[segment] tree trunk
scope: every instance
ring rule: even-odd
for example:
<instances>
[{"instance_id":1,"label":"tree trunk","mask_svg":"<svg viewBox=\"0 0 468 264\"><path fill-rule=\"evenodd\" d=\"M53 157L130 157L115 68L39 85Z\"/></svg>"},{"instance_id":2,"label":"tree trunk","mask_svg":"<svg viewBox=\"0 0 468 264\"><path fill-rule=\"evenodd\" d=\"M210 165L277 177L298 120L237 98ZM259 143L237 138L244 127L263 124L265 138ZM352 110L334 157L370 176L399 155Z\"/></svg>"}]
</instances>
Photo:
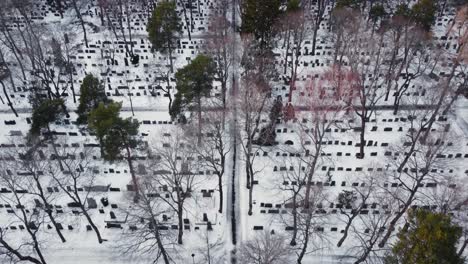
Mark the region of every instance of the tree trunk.
<instances>
[{"instance_id":1,"label":"tree trunk","mask_svg":"<svg viewBox=\"0 0 468 264\"><path fill-rule=\"evenodd\" d=\"M47 130L50 136L51 143L53 151L56 156L60 169L63 173L64 169L63 163L59 155L57 148L55 144L55 140L50 128L49 124L47 124Z\"/></svg>"},{"instance_id":2,"label":"tree trunk","mask_svg":"<svg viewBox=\"0 0 468 264\"><path fill-rule=\"evenodd\" d=\"M442 93L439 98L439 100L436 105L436 107L429 120L429 123L427 129L423 135L422 138L422 142L425 143L430 132L433 124L435 121L435 119L441 108L448 91L451 81L455 75L455 71L458 66L458 63L454 63L450 74L448 78L446 83L443 88Z\"/></svg>"},{"instance_id":3,"label":"tree trunk","mask_svg":"<svg viewBox=\"0 0 468 264\"><path fill-rule=\"evenodd\" d=\"M222 181L222 177L221 173L218 173L218 180L219 196L219 208L218 212L221 213L223 212L223 190Z\"/></svg>"},{"instance_id":4,"label":"tree trunk","mask_svg":"<svg viewBox=\"0 0 468 264\"><path fill-rule=\"evenodd\" d=\"M168 73L166 77L167 87L167 92L169 101L168 110L169 111L170 111L172 104L173 99L172 101L171 89L169 88L170 86L169 74Z\"/></svg>"},{"instance_id":5,"label":"tree trunk","mask_svg":"<svg viewBox=\"0 0 468 264\"><path fill-rule=\"evenodd\" d=\"M465 239L463 242L463 243L457 254L458 254L459 257L462 257L464 251L468 243L468 239Z\"/></svg>"},{"instance_id":6,"label":"tree trunk","mask_svg":"<svg viewBox=\"0 0 468 264\"><path fill-rule=\"evenodd\" d=\"M253 214L252 209L253 206L252 205L253 187L254 189L253 183L252 183L249 189L249 204L248 215L251 216Z\"/></svg>"},{"instance_id":7,"label":"tree trunk","mask_svg":"<svg viewBox=\"0 0 468 264\"><path fill-rule=\"evenodd\" d=\"M2 85L3 91L8 103L8 104L10 107L12 111L15 115L17 118L18 116L18 114L14 107L6 90L6 88L3 82L3 81L0 80L0 84Z\"/></svg>"},{"instance_id":8,"label":"tree trunk","mask_svg":"<svg viewBox=\"0 0 468 264\"><path fill-rule=\"evenodd\" d=\"M250 169L249 169L251 165L250 162L251 162L250 160L251 144L250 139L246 139L250 142L247 142L247 153L245 153L246 157L246 168L245 166L246 172L246 188L249 189L250 189L252 184L251 181Z\"/></svg>"},{"instance_id":9,"label":"tree trunk","mask_svg":"<svg viewBox=\"0 0 468 264\"><path fill-rule=\"evenodd\" d=\"M365 146L365 137L366 119L367 112L364 108L361 118L361 122L360 141L360 149L359 156L356 158L360 159L364 159L365 154L364 150ZM364 107L365 109L365 106Z\"/></svg>"},{"instance_id":10,"label":"tree trunk","mask_svg":"<svg viewBox=\"0 0 468 264\"><path fill-rule=\"evenodd\" d=\"M171 72L172 74L174 71L173 65L172 54L172 46L169 40L168 46L170 66Z\"/></svg>"},{"instance_id":11,"label":"tree trunk","mask_svg":"<svg viewBox=\"0 0 468 264\"><path fill-rule=\"evenodd\" d=\"M359 211L356 211L356 213L352 213L354 214L349 218L343 233L343 235L337 244L337 247L341 247L344 242L346 239L348 235L349 229L352 223L352 222L356 216L357 216Z\"/></svg>"},{"instance_id":12,"label":"tree trunk","mask_svg":"<svg viewBox=\"0 0 468 264\"><path fill-rule=\"evenodd\" d=\"M56 222L55 218L52 213L51 207L48 202L44 194L42 186L39 179L35 174L34 176L34 180L38 189L39 193L39 196L44 204L45 210L55 229L63 244L64 243L66 242L66 240L58 226Z\"/></svg>"},{"instance_id":13,"label":"tree trunk","mask_svg":"<svg viewBox=\"0 0 468 264\"><path fill-rule=\"evenodd\" d=\"M100 13L99 14L100 19L102 27L103 25L104 27L104 10L102 6L102 4L99 4Z\"/></svg>"},{"instance_id":14,"label":"tree trunk","mask_svg":"<svg viewBox=\"0 0 468 264\"><path fill-rule=\"evenodd\" d=\"M76 95L73 82L73 74L71 70L70 71L69 75L70 81L71 87L70 87L72 92L73 100L74 103L76 103Z\"/></svg>"},{"instance_id":15,"label":"tree trunk","mask_svg":"<svg viewBox=\"0 0 468 264\"><path fill-rule=\"evenodd\" d=\"M398 91L395 96L393 105L394 107L393 111L393 115L397 115L398 113L399 107L400 95Z\"/></svg>"},{"instance_id":16,"label":"tree trunk","mask_svg":"<svg viewBox=\"0 0 468 264\"><path fill-rule=\"evenodd\" d=\"M29 219L26 214L24 207L21 202L19 197L18 197L16 193L15 192L15 197L19 207L20 207L20 211L22 215L22 220L25 225L26 230L29 234L31 236L32 242L32 247L33 247L41 262L41 263L46 264L46 262L41 250L39 244L37 240L36 234L37 233L32 231L29 225ZM40 226L36 227L39 228Z\"/></svg>"},{"instance_id":17,"label":"tree trunk","mask_svg":"<svg viewBox=\"0 0 468 264\"><path fill-rule=\"evenodd\" d=\"M140 197L139 196L138 184L135 172L132 161L131 153L130 148L128 144L126 144L126 151L127 155L126 159L128 164L130 173L132 178L132 182L135 194L134 201L136 203L138 203Z\"/></svg>"},{"instance_id":18,"label":"tree trunk","mask_svg":"<svg viewBox=\"0 0 468 264\"><path fill-rule=\"evenodd\" d=\"M201 144L202 138L202 109L201 96L198 96L197 101L199 102L197 103L198 109L198 125L197 142L198 146L202 145Z\"/></svg>"},{"instance_id":19,"label":"tree trunk","mask_svg":"<svg viewBox=\"0 0 468 264\"><path fill-rule=\"evenodd\" d=\"M310 222L309 215L307 221L309 222L307 223L306 224L306 228L304 231L305 233L304 240L299 256L298 254L297 264L302 264L302 260L305 255L306 254L309 240ZM310 214L310 212L306 212L309 214Z\"/></svg>"},{"instance_id":20,"label":"tree trunk","mask_svg":"<svg viewBox=\"0 0 468 264\"><path fill-rule=\"evenodd\" d=\"M79 19L81 26L83 30L83 35L86 47L88 48L88 41L86 29L85 24L79 9L77 5L76 0L72 0L73 8L74 8L78 19Z\"/></svg>"},{"instance_id":21,"label":"tree trunk","mask_svg":"<svg viewBox=\"0 0 468 264\"><path fill-rule=\"evenodd\" d=\"M285 58L284 65L284 73L282 74L286 74L287 72L288 63L288 59L289 55L288 54L290 46L290 30L288 30L286 39L285 43L286 42Z\"/></svg>"},{"instance_id":22,"label":"tree trunk","mask_svg":"<svg viewBox=\"0 0 468 264\"><path fill-rule=\"evenodd\" d=\"M293 198L293 207L292 211L293 219L293 234L290 243L291 246L296 246L297 244L296 240L297 234L297 206L296 201L297 197L297 193L294 193Z\"/></svg>"},{"instance_id":23,"label":"tree trunk","mask_svg":"<svg viewBox=\"0 0 468 264\"><path fill-rule=\"evenodd\" d=\"M184 18L186 23L187 33L188 33L189 41L191 41L191 26L188 24L190 24L187 15L186 7L184 2L180 3L182 4L184 14Z\"/></svg>"},{"instance_id":24,"label":"tree trunk","mask_svg":"<svg viewBox=\"0 0 468 264\"><path fill-rule=\"evenodd\" d=\"M312 48L311 53L314 57L315 54L316 46L317 37L318 29L319 25L315 25L314 28L313 35L312 44Z\"/></svg>"},{"instance_id":25,"label":"tree trunk","mask_svg":"<svg viewBox=\"0 0 468 264\"><path fill-rule=\"evenodd\" d=\"M312 163L310 167L310 170L307 177L305 197L304 206L305 209L308 209L310 205L310 195L312 183L312 178L315 173L315 170L319 155L320 155L321 148L320 145L318 145L318 148L316 145L316 152L312 161ZM320 144L321 138L320 137L320 141L316 144Z\"/></svg>"},{"instance_id":26,"label":"tree trunk","mask_svg":"<svg viewBox=\"0 0 468 264\"><path fill-rule=\"evenodd\" d=\"M391 221L387 231L385 235L382 239L378 245L380 248L384 247L384 246L390 237L396 224L400 218L401 218L411 205L413 201L415 195L419 188L419 185L424 178L424 176L423 176L419 179L418 179L413 190L411 190L411 193L404 206L396 215Z\"/></svg>"},{"instance_id":27,"label":"tree trunk","mask_svg":"<svg viewBox=\"0 0 468 264\"><path fill-rule=\"evenodd\" d=\"M82 203L80 203L80 207L89 224L90 224L92 228L96 234L99 244L103 244L101 243L105 240L103 239L102 238L100 232L96 225L95 225L93 221L89 215L87 211Z\"/></svg>"},{"instance_id":28,"label":"tree trunk","mask_svg":"<svg viewBox=\"0 0 468 264\"><path fill-rule=\"evenodd\" d=\"M177 213L178 221L178 239L177 241L179 245L183 244L183 227L184 229L183 222L183 208L181 200L180 202L181 197L178 197L177 205L178 207ZM180 191L181 190L178 190L178 194Z\"/></svg>"},{"instance_id":29,"label":"tree trunk","mask_svg":"<svg viewBox=\"0 0 468 264\"><path fill-rule=\"evenodd\" d=\"M159 232L159 228L157 224L154 219L154 215L152 220L155 232L156 241L157 243L165 264L170 264L170 261L166 250L161 240L160 234ZM149 210L152 210L151 206Z\"/></svg>"},{"instance_id":30,"label":"tree trunk","mask_svg":"<svg viewBox=\"0 0 468 264\"><path fill-rule=\"evenodd\" d=\"M374 241L370 243L370 244L366 249L363 255L357 259L354 263L354 264L358 264L362 263L366 260L375 244L377 240L374 240Z\"/></svg>"}]
</instances>

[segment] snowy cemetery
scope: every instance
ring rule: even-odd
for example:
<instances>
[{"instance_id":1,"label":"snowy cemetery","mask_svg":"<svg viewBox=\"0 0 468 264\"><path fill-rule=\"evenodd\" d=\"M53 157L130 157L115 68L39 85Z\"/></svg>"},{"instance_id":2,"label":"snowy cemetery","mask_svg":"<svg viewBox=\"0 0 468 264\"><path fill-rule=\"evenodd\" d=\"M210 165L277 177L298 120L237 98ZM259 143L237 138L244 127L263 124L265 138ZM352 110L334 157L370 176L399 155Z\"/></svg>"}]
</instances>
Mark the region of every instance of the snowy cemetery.
<instances>
[{"instance_id":1,"label":"snowy cemetery","mask_svg":"<svg viewBox=\"0 0 468 264\"><path fill-rule=\"evenodd\" d=\"M462 228L455 252L462 258L468 243L467 209L468 159L467 6L441 0L428 29L405 17L401 2L408 4L408 13L424 1L380 1L383 11L364 1L356 7L343 0L266 1L189 0L167 1L141 0L1 0L0 5L0 117L2 124L0 146L0 263L163 263L413 263L409 262L385 262L402 231L410 228L410 214L420 209L450 216L452 223ZM276 21L263 24L263 16L274 16ZM178 24L170 31L166 27L177 18ZM208 60L212 63L204 69L195 69ZM84 90L89 85L99 91Z\"/></svg>"}]
</instances>

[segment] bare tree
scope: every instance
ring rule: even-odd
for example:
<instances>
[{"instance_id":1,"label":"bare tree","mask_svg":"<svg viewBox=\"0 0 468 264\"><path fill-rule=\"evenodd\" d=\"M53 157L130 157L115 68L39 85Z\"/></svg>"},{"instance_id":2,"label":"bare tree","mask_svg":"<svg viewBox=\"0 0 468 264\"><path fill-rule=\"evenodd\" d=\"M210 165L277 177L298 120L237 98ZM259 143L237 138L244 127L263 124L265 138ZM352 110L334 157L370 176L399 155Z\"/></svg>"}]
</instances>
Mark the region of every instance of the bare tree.
<instances>
[{"instance_id":1,"label":"bare tree","mask_svg":"<svg viewBox=\"0 0 468 264\"><path fill-rule=\"evenodd\" d=\"M358 23L359 19L359 13L353 9L342 8L338 9L334 9L331 15L330 21L331 27L331 38L333 42L334 46L333 59L333 64L337 65L341 65L345 63L344 61L345 53L351 43L352 34L349 34L348 31L353 29Z\"/></svg>"},{"instance_id":2,"label":"bare tree","mask_svg":"<svg viewBox=\"0 0 468 264\"><path fill-rule=\"evenodd\" d=\"M278 234L272 234L267 231L263 231L260 235L256 236L252 239L245 242L241 247L240 252L239 250L240 256L239 257L242 263L261 264L283 264L290 263L289 258L290 250L286 243L286 238Z\"/></svg>"},{"instance_id":3,"label":"bare tree","mask_svg":"<svg viewBox=\"0 0 468 264\"><path fill-rule=\"evenodd\" d=\"M401 145L396 144L392 150L399 154L391 161L396 169L393 172L393 179L399 183L399 191L394 193L394 199L399 206L392 219L385 234L378 245L381 249L390 237L399 221L417 198L421 187L421 183L427 179L437 182L443 174L435 172L440 168L447 167L447 162L439 158L447 149L447 144L444 144L449 137L450 133L447 128L443 123L437 126L439 131L431 133L431 138L426 139L424 143L421 140L421 136L427 128L431 121L428 117L432 115L432 110L427 111L421 110L412 110L409 116L409 130Z\"/></svg>"},{"instance_id":4,"label":"bare tree","mask_svg":"<svg viewBox=\"0 0 468 264\"><path fill-rule=\"evenodd\" d=\"M383 96L378 90L382 83L381 75L383 71L382 63L385 59L382 44L384 40L384 34L379 34L375 35L369 33L363 17L359 17L356 24L346 33L351 36L349 46L344 52L349 66L349 70L354 74L353 83L353 89L356 96L352 101L351 106L360 121L359 129L360 133L360 150L357 158L363 159L365 154L364 150L366 142L365 138L366 132L366 125L372 115L375 111L375 107L379 101Z\"/></svg>"},{"instance_id":5,"label":"bare tree","mask_svg":"<svg viewBox=\"0 0 468 264\"><path fill-rule=\"evenodd\" d=\"M178 244L183 244L183 232L184 228L183 221L184 212L186 211L185 204L190 197L196 183L196 175L200 171L196 159L196 153L193 146L186 139L186 137L180 128L172 132L173 134L167 133L162 136L162 142L151 149L149 154L153 159L154 163L150 165L154 171L155 176L152 178L162 186L166 186L168 195L158 197L164 202L177 214L178 224L178 236L177 240Z\"/></svg>"},{"instance_id":6,"label":"bare tree","mask_svg":"<svg viewBox=\"0 0 468 264\"><path fill-rule=\"evenodd\" d=\"M310 195L312 186L312 180L316 172L316 170L322 160L324 145L321 143L326 139L328 130L339 125L339 121L342 116L346 114L347 105L352 95L352 87L348 86L350 82L351 78L343 72L341 67L333 67L324 73L321 77L308 80L302 92L304 96L299 97L298 102L304 109L298 119L301 120L299 130L300 146L303 154L301 158L307 167L306 171L308 173L306 181L305 198L305 208L308 208Z\"/></svg>"},{"instance_id":7,"label":"bare tree","mask_svg":"<svg viewBox=\"0 0 468 264\"><path fill-rule=\"evenodd\" d=\"M8 94L4 81L5 79L9 78L10 82L10 84L14 87L15 84L11 75L11 71L6 62L5 59L4 55L1 49L0 50L0 85L2 86L4 95L7 100L7 104L15 115L18 118L18 114L12 103L9 95ZM3 98L0 97L0 99L4 104Z\"/></svg>"},{"instance_id":8,"label":"bare tree","mask_svg":"<svg viewBox=\"0 0 468 264\"><path fill-rule=\"evenodd\" d=\"M202 143L195 148L196 153L204 166L214 171L218 179L219 203L219 213L223 212L224 197L223 190L223 178L225 173L227 156L231 150L230 137L229 131L224 126L221 120L224 115L224 111L218 112L213 111L205 114L205 120L202 132L203 136Z\"/></svg>"},{"instance_id":9,"label":"bare tree","mask_svg":"<svg viewBox=\"0 0 468 264\"><path fill-rule=\"evenodd\" d=\"M297 72L301 56L305 53L302 50L304 42L310 32L309 28L310 25L307 18L308 10L304 10L308 7L297 7L292 10L288 10L282 19L278 21L280 30L284 31L284 38L282 46L284 49L284 66L283 73L286 74L288 67L290 68L289 93L288 102L291 102L291 96L296 87ZM315 42L314 40L313 51L315 47ZM290 56L290 61L287 60Z\"/></svg>"},{"instance_id":10,"label":"bare tree","mask_svg":"<svg viewBox=\"0 0 468 264\"><path fill-rule=\"evenodd\" d=\"M429 43L423 39L421 31L413 31L404 35L404 53L402 61L400 63L400 68L397 74L397 80L395 81L394 110L393 112L395 116L398 112L402 99L410 88L412 83L419 78L423 76L427 76L427 70L431 68L431 66L437 64L438 57L432 57L432 51L428 45ZM398 78L404 73L404 80L400 85L398 82ZM412 36L410 38L407 34Z\"/></svg>"},{"instance_id":11,"label":"bare tree","mask_svg":"<svg viewBox=\"0 0 468 264\"><path fill-rule=\"evenodd\" d=\"M6 155L12 160L11 164L12 168L11 169L27 175L24 179L23 183L29 194L33 195L36 199L36 210L38 209L44 212L48 217L52 223L57 234L63 243L67 241L66 240L60 229L56 220L57 216L52 209L53 208L52 204L56 197L52 194L46 192L44 185L49 184L54 180L45 173L48 169L49 163L42 151L38 150L30 151L30 149L25 148L21 149L17 149L18 153L3 153Z\"/></svg>"},{"instance_id":12,"label":"bare tree","mask_svg":"<svg viewBox=\"0 0 468 264\"><path fill-rule=\"evenodd\" d=\"M45 256L43 254L43 244L40 238L40 229L44 223L44 216L38 212L30 214L26 206L30 205L27 197L27 193L19 191L24 189L23 177L20 177L17 173L14 166L7 161L12 159L7 156L2 161L2 168L0 171L0 180L1 184L9 189L9 193L4 193L0 194L0 199L11 206L12 204L15 209L12 209L12 218L10 223L20 223L25 228L27 235L23 241L17 239L15 234L11 234L11 229L0 228L0 248L6 250L7 257L14 261L29 261L38 264L46 264Z\"/></svg>"},{"instance_id":13,"label":"bare tree","mask_svg":"<svg viewBox=\"0 0 468 264\"><path fill-rule=\"evenodd\" d=\"M132 206L123 211L128 214L127 222L128 221L130 228L122 234L123 241L117 246L121 248L124 255L137 253L146 255L153 256L155 264L161 257L165 264L169 264L173 261L166 248L172 244L172 233L161 228L164 219L161 219L169 210L161 200L156 197L156 194L160 192L160 187L152 175L147 177L142 177L138 183L139 199L137 203L132 203Z\"/></svg>"},{"instance_id":14,"label":"bare tree","mask_svg":"<svg viewBox=\"0 0 468 264\"><path fill-rule=\"evenodd\" d=\"M223 248L224 244L221 237L214 238L214 233L207 230L200 236L204 244L197 248L198 253L202 256L202 260L199 264L215 264L224 263L227 259L224 253Z\"/></svg>"},{"instance_id":15,"label":"bare tree","mask_svg":"<svg viewBox=\"0 0 468 264\"><path fill-rule=\"evenodd\" d=\"M312 38L312 49L311 54L315 56L316 45L317 41L318 31L320 28L321 24L324 20L326 15L326 10L327 6L329 6L332 1L328 0L319 0L315 1L307 0L303 2L305 2L305 9L309 9L307 14L307 18L311 20L311 25L313 33Z\"/></svg>"},{"instance_id":16,"label":"bare tree","mask_svg":"<svg viewBox=\"0 0 468 264\"><path fill-rule=\"evenodd\" d=\"M389 222L392 215L386 212L376 214L362 215L358 216L360 224L355 224L351 226L351 232L353 235L353 241L357 241L355 245L351 246L350 251L356 258L354 264L367 263L375 263L371 260L368 259L371 257L375 258L373 260L379 259L381 256L381 251L383 250L376 249L375 245L377 244L379 240L382 236ZM379 204L388 205L383 203Z\"/></svg>"},{"instance_id":17,"label":"bare tree","mask_svg":"<svg viewBox=\"0 0 468 264\"><path fill-rule=\"evenodd\" d=\"M221 93L223 110L226 110L226 104L227 88L230 68L231 68L232 57L230 50L233 44L234 40L230 31L230 24L227 18L228 0L219 0L217 3L217 7L221 10L220 13L214 12L210 13L209 30L210 35L207 39L204 48L212 57L217 64L216 73L217 77L221 83Z\"/></svg>"},{"instance_id":18,"label":"bare tree","mask_svg":"<svg viewBox=\"0 0 468 264\"><path fill-rule=\"evenodd\" d=\"M258 135L261 127L261 120L263 115L265 115L271 103L269 84L264 80L262 76L253 73L249 73L242 78L241 86L239 90L238 101L241 119L240 123L244 128L239 135L245 163L246 177L246 186L249 190L249 207L248 214L252 215L252 199L255 176L258 172L254 167L256 155L260 150L260 146L254 146L254 142Z\"/></svg>"},{"instance_id":19,"label":"bare tree","mask_svg":"<svg viewBox=\"0 0 468 264\"><path fill-rule=\"evenodd\" d=\"M171 72L170 70L164 71L161 67L157 67L154 71L156 75L152 86L151 94L154 96L157 94L156 90L160 90L165 93L164 96L167 96L169 100L168 109L169 112L172 106L173 99L172 95L175 89L174 90L175 87L171 85Z\"/></svg>"},{"instance_id":20,"label":"bare tree","mask_svg":"<svg viewBox=\"0 0 468 264\"><path fill-rule=\"evenodd\" d=\"M306 185L306 182L308 174L306 170L305 163L299 158L293 158L291 159L287 159L285 163L280 166L280 171L283 166L284 170L281 174L283 181L279 187L279 189L288 193L288 198L285 202L285 207L291 209L292 225L293 230L292 236L289 244L292 246L297 246L298 226L298 218L299 210L301 203L303 190ZM290 220L286 219L288 226Z\"/></svg>"},{"instance_id":21,"label":"bare tree","mask_svg":"<svg viewBox=\"0 0 468 264\"><path fill-rule=\"evenodd\" d=\"M64 148L55 148L51 153L55 155L56 160L61 162L64 169L63 171L52 163L50 163L47 173L52 177L61 190L63 190L67 197L71 199L75 205L79 208L89 224L94 231L100 244L106 240L102 238L100 231L92 219L89 213L90 208L87 205L87 199L90 195L98 172L93 161L93 155L97 155L94 149L89 147L84 147L81 151L77 148L71 149ZM80 188L86 187L84 193Z\"/></svg>"},{"instance_id":22,"label":"bare tree","mask_svg":"<svg viewBox=\"0 0 468 264\"><path fill-rule=\"evenodd\" d=\"M121 0L106 0L105 7L105 12L107 19L107 23L108 27L112 30L116 39L122 39L124 43L125 49L128 55L131 59L132 63L135 61L135 57L133 49L134 44L133 41L133 35L131 23L133 11L134 9L143 7L138 3L134 3L133 10L130 2ZM115 20L117 25L113 25Z\"/></svg>"},{"instance_id":23,"label":"bare tree","mask_svg":"<svg viewBox=\"0 0 468 264\"><path fill-rule=\"evenodd\" d=\"M369 202L372 198L373 192L375 192L377 181L375 178L375 175L362 175L365 176L361 178L365 184L365 186L356 186L349 190L343 190L338 196L338 202L340 205L340 211L346 225L342 236L336 246L340 248L347 238L351 227L354 220L360 215L362 211L366 209Z\"/></svg>"},{"instance_id":24,"label":"bare tree","mask_svg":"<svg viewBox=\"0 0 468 264\"><path fill-rule=\"evenodd\" d=\"M307 201L300 202L303 208L298 216L298 227L300 235L298 239L299 243L299 252L296 252L297 256L297 263L301 264L305 255L311 252L322 249L321 243L325 240L322 232L325 219L326 219L324 214L320 213L323 203L325 202L326 194L321 186L314 186ZM308 201L308 207L305 207L305 202Z\"/></svg>"},{"instance_id":25,"label":"bare tree","mask_svg":"<svg viewBox=\"0 0 468 264\"><path fill-rule=\"evenodd\" d=\"M87 5L87 1L83 0L71 0L71 4L75 12L77 18L82 28L83 32L83 38L85 42L85 46L88 47L88 38L87 34L86 23L83 17L82 9Z\"/></svg>"}]
</instances>

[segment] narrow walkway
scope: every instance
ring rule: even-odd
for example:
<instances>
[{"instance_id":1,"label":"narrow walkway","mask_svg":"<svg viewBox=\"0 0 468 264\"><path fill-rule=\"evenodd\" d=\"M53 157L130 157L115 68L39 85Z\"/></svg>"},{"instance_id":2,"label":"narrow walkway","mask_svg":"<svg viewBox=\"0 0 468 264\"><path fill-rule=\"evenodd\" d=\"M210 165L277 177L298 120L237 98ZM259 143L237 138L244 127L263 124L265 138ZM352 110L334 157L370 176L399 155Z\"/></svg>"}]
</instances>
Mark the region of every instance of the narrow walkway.
<instances>
[{"instance_id":1,"label":"narrow walkway","mask_svg":"<svg viewBox=\"0 0 468 264\"><path fill-rule=\"evenodd\" d=\"M230 195L229 206L231 221L231 230L232 248L230 262L232 264L237 264L237 250L239 225L238 204L239 200L237 196L239 195L238 188L237 162L238 158L237 147L238 143L237 138L238 133L237 129L238 125L237 118L238 117L236 99L238 80L239 77L237 69L240 67L237 55L237 46L236 29L237 25L236 20L237 0L232 0L231 13L231 32L233 41L230 53L231 53L231 71L232 75L230 95L233 99L231 102L233 102L232 107L232 113L230 125L230 131L233 153L233 158L231 179L229 183L231 192Z\"/></svg>"}]
</instances>

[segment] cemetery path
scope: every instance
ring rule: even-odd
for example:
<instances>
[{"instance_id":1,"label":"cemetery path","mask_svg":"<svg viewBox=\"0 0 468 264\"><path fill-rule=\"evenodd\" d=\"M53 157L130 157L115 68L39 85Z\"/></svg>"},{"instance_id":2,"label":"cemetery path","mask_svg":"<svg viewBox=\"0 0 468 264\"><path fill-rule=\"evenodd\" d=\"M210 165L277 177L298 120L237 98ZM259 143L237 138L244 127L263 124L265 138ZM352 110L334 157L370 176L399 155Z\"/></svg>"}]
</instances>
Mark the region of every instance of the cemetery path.
<instances>
[{"instance_id":1,"label":"cemetery path","mask_svg":"<svg viewBox=\"0 0 468 264\"><path fill-rule=\"evenodd\" d=\"M231 32L233 41L230 49L231 67L230 66L231 76L230 91L229 96L233 99L229 100L230 105L227 107L233 112L230 119L229 130L232 147L232 170L228 174L230 178L227 179L228 193L230 196L227 200L227 219L230 219L231 223L228 232L231 236L231 240L232 244L228 247L230 256L229 262L233 264L237 263L236 253L238 242L240 228L239 200L240 188L238 173L238 166L237 162L239 159L237 135L238 135L238 117L236 99L239 75L238 70L240 66L239 57L238 55L239 51L240 36L236 33L237 21L237 1L233 0L231 3Z\"/></svg>"},{"instance_id":2,"label":"cemetery path","mask_svg":"<svg viewBox=\"0 0 468 264\"><path fill-rule=\"evenodd\" d=\"M167 106L158 106L146 107L134 106L133 108L134 112L168 112ZM427 109L435 107L435 105L420 105L416 106L412 105L401 105L399 108L400 111L409 110L423 109ZM378 105L374 107L373 106L373 110L384 111L393 111L393 105ZM26 113L30 114L34 110L30 107L23 107L14 109L19 113ZM294 106L294 111L309 111L314 110L308 107L302 106ZM223 107L203 107L202 110L205 111L221 111ZM0 113L11 113L11 108L3 108L5 109L0 109ZM132 111L130 107L124 107L120 110L127 113ZM70 111L76 111L76 107L68 107L67 109ZM468 105L463 106L459 106L458 109L468 109ZM333 110L333 106L322 106L331 109L329 110ZM238 75L237 71L235 74Z\"/></svg>"}]
</instances>

